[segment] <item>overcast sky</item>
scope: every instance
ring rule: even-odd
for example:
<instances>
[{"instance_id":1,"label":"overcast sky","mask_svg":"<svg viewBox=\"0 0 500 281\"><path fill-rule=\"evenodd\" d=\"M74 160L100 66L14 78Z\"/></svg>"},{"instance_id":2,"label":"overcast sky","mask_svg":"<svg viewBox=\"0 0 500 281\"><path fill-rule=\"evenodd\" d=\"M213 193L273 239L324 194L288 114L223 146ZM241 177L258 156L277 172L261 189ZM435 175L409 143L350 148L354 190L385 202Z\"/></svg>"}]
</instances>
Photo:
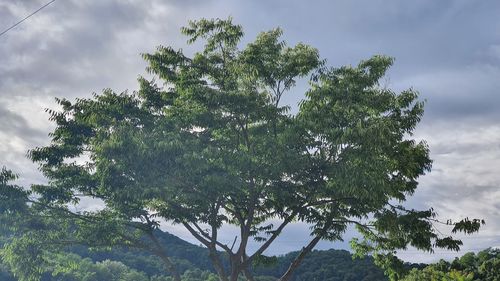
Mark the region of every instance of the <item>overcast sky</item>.
<instances>
[{"instance_id":1,"label":"overcast sky","mask_svg":"<svg viewBox=\"0 0 500 281\"><path fill-rule=\"evenodd\" d=\"M464 251L476 251L491 246L500 246L500 84L500 2L495 0L469 1L392 1L382 0L351 1L290 1L246 1L186 0L182 1L106 0L91 1L58 0L0 38L0 163L20 174L22 184L44 182L43 177L25 156L27 150L48 143L48 134L53 128L43 108L54 107L54 97L86 97L105 88L121 91L137 89L137 76L145 73L145 65L139 53L152 52L157 45L169 45L193 53L193 48L186 45L178 29L192 19L233 16L235 22L243 25L245 32L244 42L250 42L259 32L280 26L284 31L284 38L291 45L301 41L316 47L331 66L354 64L375 54L385 54L395 57L396 61L384 83L396 90L413 87L427 100L425 118L417 129L416 138L428 141L434 162L432 172L423 177L418 191L408 204L418 208L434 207L442 219L460 219L466 216L484 218L487 223L479 234L464 238ZM49 0L0 0L0 32L46 3ZM268 253L275 254L300 249L306 241L308 228L299 224L291 227ZM412 249L400 255L408 261L428 261L453 257L455 253L438 250L434 255L424 255ZM293 105L303 97L303 89L299 86L286 100ZM347 244L323 242L318 248L345 248ZM182 230L165 225L164 229L192 241ZM226 230L226 238L232 241L233 232Z\"/></svg>"}]
</instances>

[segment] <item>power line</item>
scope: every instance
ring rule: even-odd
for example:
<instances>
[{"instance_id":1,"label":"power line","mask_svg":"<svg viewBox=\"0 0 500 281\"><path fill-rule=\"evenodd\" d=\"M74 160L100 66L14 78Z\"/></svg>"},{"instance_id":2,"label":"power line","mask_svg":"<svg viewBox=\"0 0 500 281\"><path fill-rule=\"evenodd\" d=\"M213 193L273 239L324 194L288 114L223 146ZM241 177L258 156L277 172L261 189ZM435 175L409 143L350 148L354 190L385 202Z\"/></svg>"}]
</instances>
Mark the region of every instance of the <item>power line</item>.
<instances>
[{"instance_id":1,"label":"power line","mask_svg":"<svg viewBox=\"0 0 500 281\"><path fill-rule=\"evenodd\" d=\"M51 4L57 0L52 0L41 7L24 18L18 22L8 28L2 32L1 31L0 36L4 35L6 33L20 24L43 9Z\"/></svg>"}]
</instances>

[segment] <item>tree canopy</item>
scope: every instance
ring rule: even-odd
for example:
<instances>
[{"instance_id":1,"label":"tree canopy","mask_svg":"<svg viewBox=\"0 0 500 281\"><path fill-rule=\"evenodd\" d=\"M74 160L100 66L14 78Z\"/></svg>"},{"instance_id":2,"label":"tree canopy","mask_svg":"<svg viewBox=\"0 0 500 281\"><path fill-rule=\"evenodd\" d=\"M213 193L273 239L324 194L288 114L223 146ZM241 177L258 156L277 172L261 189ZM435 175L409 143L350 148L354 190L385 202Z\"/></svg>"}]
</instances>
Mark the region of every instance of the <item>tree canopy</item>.
<instances>
[{"instance_id":1,"label":"tree canopy","mask_svg":"<svg viewBox=\"0 0 500 281\"><path fill-rule=\"evenodd\" d=\"M500 250L491 248L481 251L476 254L472 252L467 253L459 258L455 258L451 263L444 260L441 260L422 269L412 269L406 277L402 280L407 281L429 281L434 280L453 281L451 280L466 281L480 280L483 281L495 281L499 279L500 275Z\"/></svg>"},{"instance_id":2,"label":"tree canopy","mask_svg":"<svg viewBox=\"0 0 500 281\"><path fill-rule=\"evenodd\" d=\"M12 263L42 262L39 254L76 243L97 247L123 245L149 250L161 258L176 281L180 276L169 256L169 250L159 243L154 231L162 220L184 226L207 250L220 280L237 280L240 274L253 281L250 269L253 264L270 260L264 253L289 223L300 221L311 225L311 239L283 273L281 280L289 280L299 264L320 240L341 240L348 226L355 225L365 239L353 241L353 247L361 254L375 252L379 264L387 267L394 278L398 276L394 251L410 246L429 251L436 247L458 250L462 242L435 232L433 225L436 215L433 210L414 210L403 207L404 201L416 191L419 177L431 169L428 145L411 137L423 114L423 103L413 89L397 93L379 83L393 62L393 58L377 55L354 66L328 67L315 48L302 43L290 47L281 39L282 31L278 29L260 33L254 41L242 47L243 28L228 20L201 20L191 22L182 31L189 43L204 42L203 49L190 57L171 47L159 46L155 52L143 55L153 79L139 78L139 91L116 93L109 88L91 98L57 99L61 109L48 111L57 128L51 133L51 145L30 150L29 155L49 180L47 185L33 185L28 192L8 184L9 175L2 182L2 197L13 204L2 208L3 214L19 214L25 219L15 222L13 231L22 233L9 242L5 256ZM296 112L283 102L283 97L290 94L299 78L310 77L309 87ZM103 208L78 212L70 206L79 202L83 197L102 201ZM478 230L482 221L466 219L457 223L447 222L457 231L471 233ZM241 231L232 244L218 239L221 226L236 225ZM251 238L261 244L255 252L246 251ZM35 266L31 271L20 275L35 280L37 271Z\"/></svg>"}]
</instances>

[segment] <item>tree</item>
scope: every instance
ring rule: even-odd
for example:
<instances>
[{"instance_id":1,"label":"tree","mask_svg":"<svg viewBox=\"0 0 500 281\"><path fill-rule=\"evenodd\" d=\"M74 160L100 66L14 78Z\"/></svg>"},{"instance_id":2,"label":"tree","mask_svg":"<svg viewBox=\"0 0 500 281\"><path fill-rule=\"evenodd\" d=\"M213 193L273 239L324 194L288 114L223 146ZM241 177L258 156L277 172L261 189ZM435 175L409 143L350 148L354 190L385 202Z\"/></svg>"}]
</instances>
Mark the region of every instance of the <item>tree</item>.
<instances>
[{"instance_id":1,"label":"tree","mask_svg":"<svg viewBox=\"0 0 500 281\"><path fill-rule=\"evenodd\" d=\"M394 59L377 55L353 67L327 68L315 48L301 43L289 48L280 38L282 31L277 29L262 33L242 50L238 48L243 34L241 26L233 24L231 20L202 20L190 22L182 31L191 43L202 40L205 44L202 51L188 57L181 50L160 46L154 53L142 55L149 65L147 69L156 79L139 78L139 90L134 93L115 93L109 89L91 98L73 101L58 99L61 110L48 110L56 125L50 145L32 150L29 154L50 181L48 185L33 186L27 196L35 210L29 212L41 223L58 227L46 227L43 236L37 229L24 244L31 246L40 239L53 246L58 240L95 246L124 245L146 249L161 257L176 281L181 279L166 249L158 241L154 232L162 219L183 226L209 250L211 260L220 280L236 281L242 273L248 280L254 280L250 270L253 263L267 259L263 254L287 225L298 220L311 224L311 240L294 259L279 280L289 280L295 269L321 239L340 240L349 225L355 225L367 240L353 243L360 253L376 252L381 264L393 267L396 260L392 252L410 245L425 250L440 247L458 249L460 241L436 235L432 226L436 215L433 210L420 211L407 209L400 204L416 190L418 178L432 167L426 142L416 142L410 136L423 115L423 103L418 100L418 93L410 89L399 94L378 85ZM298 79L311 74L310 87L296 114L282 102L282 97L290 92ZM105 208L77 213L67 205L85 197L101 200ZM227 244L217 238L219 230L225 224L236 225L241 231L232 244ZM451 223L456 231L476 232L481 222L476 219ZM254 253L246 252L250 238L261 244ZM20 237L10 245L22 244Z\"/></svg>"},{"instance_id":2,"label":"tree","mask_svg":"<svg viewBox=\"0 0 500 281\"><path fill-rule=\"evenodd\" d=\"M466 254L459 258L456 258L451 264L442 260L436 264L432 264L420 270L415 268L410 271L402 280L410 281L413 280L425 281L438 280L470 280L493 281L498 280L500 273L500 250L488 248L476 254L471 252Z\"/></svg>"},{"instance_id":3,"label":"tree","mask_svg":"<svg viewBox=\"0 0 500 281\"><path fill-rule=\"evenodd\" d=\"M96 263L94 263L88 258L83 259L77 255L64 253L52 256L51 266L46 269L51 276L50 280L81 281L98 281L102 280L117 281L149 281L149 278L143 273L130 268L120 262L108 260Z\"/></svg>"}]
</instances>

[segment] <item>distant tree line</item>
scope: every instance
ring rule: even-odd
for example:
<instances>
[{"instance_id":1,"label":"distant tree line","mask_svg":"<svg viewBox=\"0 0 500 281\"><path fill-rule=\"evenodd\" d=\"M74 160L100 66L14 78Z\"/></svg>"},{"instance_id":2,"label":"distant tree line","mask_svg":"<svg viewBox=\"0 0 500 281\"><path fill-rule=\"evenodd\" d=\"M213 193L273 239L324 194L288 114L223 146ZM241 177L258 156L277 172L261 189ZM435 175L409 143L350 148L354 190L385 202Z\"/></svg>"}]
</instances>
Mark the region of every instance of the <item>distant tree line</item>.
<instances>
[{"instance_id":1,"label":"distant tree line","mask_svg":"<svg viewBox=\"0 0 500 281\"><path fill-rule=\"evenodd\" d=\"M500 250L489 248L476 254L472 252L467 253L460 258L456 258L451 262L441 260L422 269L412 269L402 281L432 281L436 280L443 281L496 281L500 280Z\"/></svg>"},{"instance_id":2,"label":"distant tree line","mask_svg":"<svg viewBox=\"0 0 500 281\"><path fill-rule=\"evenodd\" d=\"M46 255L45 259L49 263L41 271L41 281L100 281L104 280L137 281L172 281L171 274L167 271L158 257L147 252L121 247L116 247L110 250L91 250L87 247L81 246L71 246L64 252ZM303 264L297 268L292 280L296 281L305 280L361 280L368 281L387 280L382 269L376 266L371 257L353 260L349 251L337 250L319 251L315 250L305 259ZM169 233L158 231L156 234L162 244L170 249L173 260L180 272L182 281L202 281L219 280L214 269L208 261L208 249L190 244ZM283 256L273 257L255 264L252 269L256 281L274 281L278 279L283 271L298 252L292 252ZM14 278L15 268L9 268L6 263L0 263L0 281L18 281ZM240 280L246 280L242 275ZM6 251L4 247L1 251Z\"/></svg>"},{"instance_id":3,"label":"distant tree line","mask_svg":"<svg viewBox=\"0 0 500 281\"><path fill-rule=\"evenodd\" d=\"M110 250L98 250L94 251L82 246L70 246L67 252L50 254L44 258L49 261L48 266L43 269L41 281L100 281L104 280L115 281L173 281L172 277L158 257L147 252L117 247ZM450 262L443 260L433 264L405 264L406 276L399 280L406 281L496 281L500 280L500 249L489 248L476 254L471 252L456 258ZM296 270L292 280L299 281L321 280L326 281L384 281L388 279L380 268L375 265L372 257L366 257L362 259L355 259L347 250L332 250L323 251L316 250L311 253ZM180 270L182 281L214 281L219 280L214 269L208 261L208 249L191 244L173 235L158 230L157 235L161 243L170 249L176 265ZM256 281L276 281L292 259L296 256L297 252L292 252L282 256L274 257L255 263L252 269ZM0 259L0 281L18 281L13 275L12 269ZM0 254L6 250L2 246L6 236L4 232L4 238L0 238ZM240 280L246 280L243 276Z\"/></svg>"}]
</instances>

